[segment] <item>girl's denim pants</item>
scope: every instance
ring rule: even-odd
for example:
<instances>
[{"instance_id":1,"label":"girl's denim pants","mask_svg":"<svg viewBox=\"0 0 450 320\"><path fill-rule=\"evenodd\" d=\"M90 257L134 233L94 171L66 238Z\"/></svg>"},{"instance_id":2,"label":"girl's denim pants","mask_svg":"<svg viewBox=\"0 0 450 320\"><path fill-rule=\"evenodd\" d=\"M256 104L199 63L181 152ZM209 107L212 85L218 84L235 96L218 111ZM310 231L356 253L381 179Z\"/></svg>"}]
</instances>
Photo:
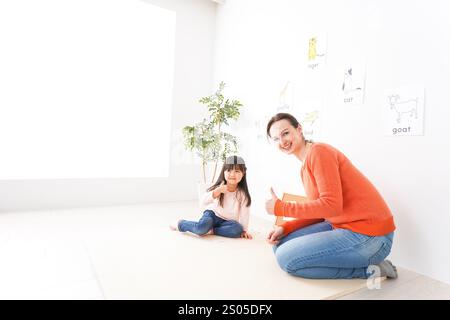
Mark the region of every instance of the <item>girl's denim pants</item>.
<instances>
[{"instance_id":1,"label":"girl's denim pants","mask_svg":"<svg viewBox=\"0 0 450 320\"><path fill-rule=\"evenodd\" d=\"M214 234L216 235L233 238L237 238L241 236L243 229L242 225L236 221L232 220L226 220L219 217L211 210L205 210L202 217L198 222L183 220L179 220L178 227L179 231L185 232L188 231L198 235L203 235L207 233L212 229Z\"/></svg>"}]
</instances>

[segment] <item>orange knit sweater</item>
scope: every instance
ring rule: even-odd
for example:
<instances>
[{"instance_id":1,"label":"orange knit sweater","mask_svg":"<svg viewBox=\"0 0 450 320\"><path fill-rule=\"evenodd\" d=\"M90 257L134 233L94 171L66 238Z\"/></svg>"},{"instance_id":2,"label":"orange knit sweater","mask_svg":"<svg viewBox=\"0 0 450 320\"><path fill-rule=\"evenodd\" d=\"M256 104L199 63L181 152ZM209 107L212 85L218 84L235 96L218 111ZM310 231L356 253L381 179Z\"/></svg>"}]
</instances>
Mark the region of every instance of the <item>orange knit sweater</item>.
<instances>
[{"instance_id":1,"label":"orange knit sweater","mask_svg":"<svg viewBox=\"0 0 450 320\"><path fill-rule=\"evenodd\" d=\"M334 228L341 228L371 236L379 236L387 234L395 230L394 220L390 210L380 194L369 180L347 159L345 155L333 147L323 143L314 143L303 164L301 171L301 175L308 201L304 203L290 203L277 200L275 204L275 216L295 217L298 219L283 222L284 233L287 234L305 225L305 219L318 219L322 218L331 223Z\"/></svg>"}]
</instances>

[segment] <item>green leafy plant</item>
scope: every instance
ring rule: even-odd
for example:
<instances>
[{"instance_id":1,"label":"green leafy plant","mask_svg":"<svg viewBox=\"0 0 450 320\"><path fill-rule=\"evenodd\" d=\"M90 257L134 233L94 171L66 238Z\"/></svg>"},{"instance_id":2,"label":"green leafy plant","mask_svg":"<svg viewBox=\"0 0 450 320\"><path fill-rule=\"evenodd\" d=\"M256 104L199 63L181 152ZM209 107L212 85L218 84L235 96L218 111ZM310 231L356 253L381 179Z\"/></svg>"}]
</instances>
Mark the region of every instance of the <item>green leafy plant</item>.
<instances>
[{"instance_id":1,"label":"green leafy plant","mask_svg":"<svg viewBox=\"0 0 450 320\"><path fill-rule=\"evenodd\" d=\"M204 118L202 122L197 123L192 126L186 126L182 129L183 133L185 147L190 151L195 152L202 162L203 176L203 182L207 183L206 171L206 167L208 163L214 162L214 170L211 183L214 182L217 171L217 166L219 161L225 161L227 156L237 152L238 148L237 138L229 133L223 131L224 127L229 125L229 120L237 120L240 115L239 108L243 106L240 101L223 97L223 92L225 87L225 83L221 82L217 91L212 95L201 98L199 102L207 106L209 118Z\"/></svg>"}]
</instances>

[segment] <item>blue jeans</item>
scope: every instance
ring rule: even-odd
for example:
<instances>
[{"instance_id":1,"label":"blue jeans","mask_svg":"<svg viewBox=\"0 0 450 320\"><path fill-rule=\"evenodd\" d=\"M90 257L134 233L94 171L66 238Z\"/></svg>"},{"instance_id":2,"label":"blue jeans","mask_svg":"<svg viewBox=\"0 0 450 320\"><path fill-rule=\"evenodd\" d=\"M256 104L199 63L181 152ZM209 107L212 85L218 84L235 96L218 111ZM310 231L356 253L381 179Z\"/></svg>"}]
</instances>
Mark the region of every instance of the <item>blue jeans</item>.
<instances>
[{"instance_id":1,"label":"blue jeans","mask_svg":"<svg viewBox=\"0 0 450 320\"><path fill-rule=\"evenodd\" d=\"M284 237L273 248L277 261L282 269L291 275L313 279L335 279L368 278L373 274L367 270L369 265L377 265L387 257L391 250L394 234L393 232L383 236L369 236L344 229L333 229L332 225L327 222L321 222L297 230Z\"/></svg>"},{"instance_id":2,"label":"blue jeans","mask_svg":"<svg viewBox=\"0 0 450 320\"><path fill-rule=\"evenodd\" d=\"M212 229L214 234L216 235L233 238L239 238L243 232L243 228L241 224L236 221L232 220L226 220L216 216L214 212L210 210L205 210L201 219L197 222L184 220L180 220L178 226L179 231L185 232L188 231L198 235L203 235L207 233Z\"/></svg>"}]
</instances>

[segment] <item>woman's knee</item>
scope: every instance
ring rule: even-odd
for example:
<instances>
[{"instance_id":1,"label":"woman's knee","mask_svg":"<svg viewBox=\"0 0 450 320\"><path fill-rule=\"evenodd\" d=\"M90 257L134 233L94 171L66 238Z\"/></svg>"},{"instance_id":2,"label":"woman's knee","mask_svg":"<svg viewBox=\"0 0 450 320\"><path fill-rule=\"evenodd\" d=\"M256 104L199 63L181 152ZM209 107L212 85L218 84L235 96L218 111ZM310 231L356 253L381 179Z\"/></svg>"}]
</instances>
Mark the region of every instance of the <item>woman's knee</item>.
<instances>
[{"instance_id":1,"label":"woman's knee","mask_svg":"<svg viewBox=\"0 0 450 320\"><path fill-rule=\"evenodd\" d=\"M297 272L297 270L307 267L306 266L305 264L301 262L301 257L299 256L297 251L293 250L288 250L290 249L282 246L277 248L275 252L276 259L281 269L288 273L289 274L293 274Z\"/></svg>"},{"instance_id":2,"label":"woman's knee","mask_svg":"<svg viewBox=\"0 0 450 320\"><path fill-rule=\"evenodd\" d=\"M298 273L299 269L300 270L302 269L294 268L293 265L289 262L291 261L280 258L278 254L276 252L277 261L281 269L287 273L291 275L300 276Z\"/></svg>"},{"instance_id":3,"label":"woman's knee","mask_svg":"<svg viewBox=\"0 0 450 320\"><path fill-rule=\"evenodd\" d=\"M294 257L284 254L281 250L277 250L275 253L280 268L288 274L293 276L310 279L311 278L315 278L314 273L314 269L309 266L305 263L302 263L298 257Z\"/></svg>"}]
</instances>

